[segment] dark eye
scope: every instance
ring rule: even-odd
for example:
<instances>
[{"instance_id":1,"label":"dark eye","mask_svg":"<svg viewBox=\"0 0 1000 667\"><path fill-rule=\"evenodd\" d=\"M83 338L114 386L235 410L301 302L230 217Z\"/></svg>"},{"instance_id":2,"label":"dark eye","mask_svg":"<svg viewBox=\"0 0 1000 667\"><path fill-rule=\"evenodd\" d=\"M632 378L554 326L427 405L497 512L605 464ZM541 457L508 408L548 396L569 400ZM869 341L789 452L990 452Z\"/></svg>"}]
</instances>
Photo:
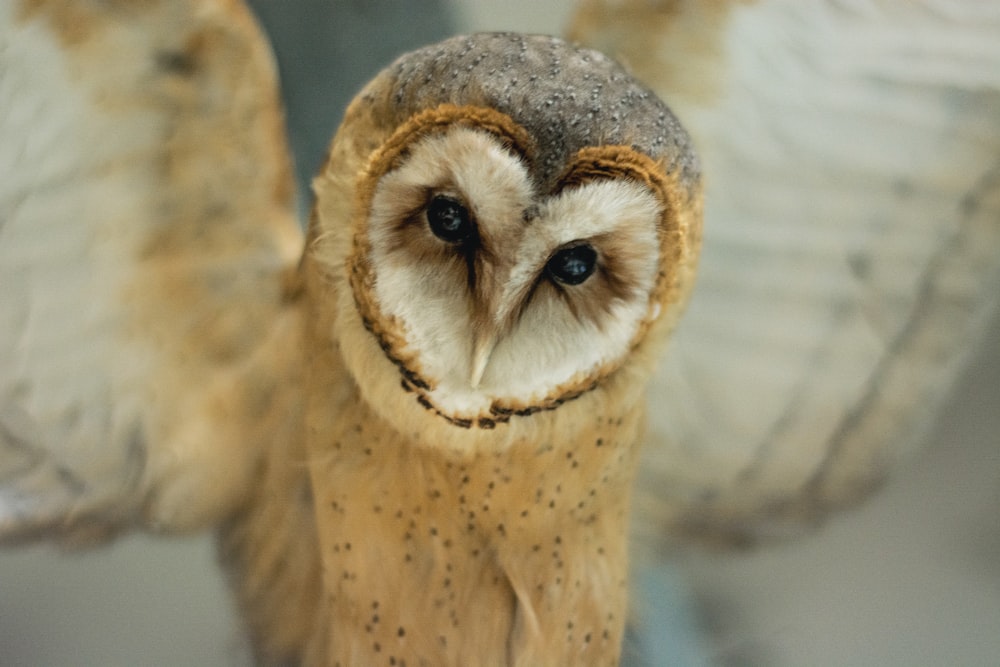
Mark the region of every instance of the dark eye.
<instances>
[{"instance_id":1,"label":"dark eye","mask_svg":"<svg viewBox=\"0 0 1000 667\"><path fill-rule=\"evenodd\" d=\"M546 265L546 271L550 277L558 282L568 285L577 285L585 281L594 271L596 266L597 252L590 244L580 244L561 249L552 256Z\"/></svg>"},{"instance_id":2,"label":"dark eye","mask_svg":"<svg viewBox=\"0 0 1000 667\"><path fill-rule=\"evenodd\" d=\"M428 223L431 230L437 237L449 243L459 244L472 236L474 229L468 210L460 203L454 199L441 195L433 197L427 208L426 213Z\"/></svg>"}]
</instances>

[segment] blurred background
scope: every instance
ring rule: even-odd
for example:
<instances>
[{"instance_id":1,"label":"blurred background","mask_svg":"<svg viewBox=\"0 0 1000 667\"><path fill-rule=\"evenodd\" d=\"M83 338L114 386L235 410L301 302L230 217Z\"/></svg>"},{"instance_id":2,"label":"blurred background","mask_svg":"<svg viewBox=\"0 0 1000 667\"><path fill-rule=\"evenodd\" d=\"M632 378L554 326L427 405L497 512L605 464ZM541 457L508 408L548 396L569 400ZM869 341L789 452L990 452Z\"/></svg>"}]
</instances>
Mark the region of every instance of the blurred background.
<instances>
[{"instance_id":1,"label":"blurred background","mask_svg":"<svg viewBox=\"0 0 1000 667\"><path fill-rule=\"evenodd\" d=\"M898 469L880 494L857 509L837 516L814 534L791 543L744 552L681 551L657 568L638 574L643 621L629 658L637 665L1000 665L1000 318L990 324L982 347L956 385L925 446ZM242 665L248 660L210 536L174 541L134 535L102 550L65 554L47 546L0 552L0 665ZM346 102L365 81L400 52L457 32L510 29L560 34L570 13L571 3L402 0L311 0L294 3L258 0L251 2L274 43L286 89L289 128L302 184L317 169Z\"/></svg>"}]
</instances>

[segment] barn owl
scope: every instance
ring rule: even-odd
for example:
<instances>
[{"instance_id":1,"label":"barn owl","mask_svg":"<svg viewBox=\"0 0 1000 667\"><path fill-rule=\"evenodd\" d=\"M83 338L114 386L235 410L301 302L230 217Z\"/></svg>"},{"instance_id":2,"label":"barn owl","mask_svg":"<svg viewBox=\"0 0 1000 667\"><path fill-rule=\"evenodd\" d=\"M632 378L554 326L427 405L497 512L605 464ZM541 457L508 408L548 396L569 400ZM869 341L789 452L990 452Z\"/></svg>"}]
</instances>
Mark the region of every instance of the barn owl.
<instances>
[{"instance_id":1,"label":"barn owl","mask_svg":"<svg viewBox=\"0 0 1000 667\"><path fill-rule=\"evenodd\" d=\"M768 531L778 518L847 500L879 472L896 432L865 420L894 418L904 397L900 385L878 385L919 333L941 347L933 362L953 365L976 317L993 304L987 286L996 276L996 183L976 175L928 188L938 206L954 205L969 190L969 230L915 270L919 284L898 287L910 300L899 346L892 312L879 313L878 288L861 304L874 321L835 320L869 341L868 355L844 355L815 329L778 328L822 343L774 368L734 351L725 335L756 323L754 304L711 300L775 291L775 280L755 259L794 256L799 237L768 234L737 240L734 275L706 265L709 328L680 328L664 366L651 378L656 358L691 291L700 236L700 167L687 135L667 108L604 57L548 38L483 35L457 39L401 57L357 96L315 182L316 202L305 242L293 218L289 169L271 65L261 36L238 2L143 4L25 2L4 7L4 98L16 101L2 119L6 161L0 251L2 278L0 520L7 539L45 537L87 543L136 526L170 534L216 527L224 561L261 662L489 664L612 663L617 657L626 611L626 520L633 472L641 467L639 534L714 529L743 535L757 516ZM678 84L679 110L721 181L748 161L720 158ZM831 380L780 385L764 405L746 403L748 376L764 388L794 368ZM816 404L845 424L836 440L810 430ZM941 264L952 268L943 309L927 301ZM921 317L940 312L959 329L947 342ZM757 437L732 440L774 422L767 450L756 451ZM642 435L646 383L653 387L650 435ZM778 348L799 350L771 330L755 333ZM720 404L715 386L741 391L731 405ZM875 254L861 233L842 243ZM806 293L824 313L828 292ZM781 311L789 297L757 305ZM812 265L800 260L803 285Z\"/></svg>"}]
</instances>

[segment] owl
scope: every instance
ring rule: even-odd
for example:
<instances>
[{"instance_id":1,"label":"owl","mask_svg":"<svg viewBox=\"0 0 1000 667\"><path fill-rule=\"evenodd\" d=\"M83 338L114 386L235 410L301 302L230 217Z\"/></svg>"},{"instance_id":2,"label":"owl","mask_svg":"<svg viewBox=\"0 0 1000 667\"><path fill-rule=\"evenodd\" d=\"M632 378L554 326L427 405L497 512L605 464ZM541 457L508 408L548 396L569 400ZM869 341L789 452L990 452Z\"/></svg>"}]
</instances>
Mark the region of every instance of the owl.
<instances>
[{"instance_id":1,"label":"owl","mask_svg":"<svg viewBox=\"0 0 1000 667\"><path fill-rule=\"evenodd\" d=\"M288 161L281 148L273 86L247 87L243 109L212 96L217 79L267 71L262 55L233 34L253 29L246 14L222 3L212 10L167 2L153 11L85 4L66 26L61 9L25 4L11 20L15 38L48 29L70 49L117 49L169 20L183 25L172 43L151 43L149 56L122 64L62 108L93 103L95 116L74 117L38 100L36 109L68 124L63 138L87 153L89 178L111 180L125 195L89 220L34 209L35 182L5 226L5 276L28 275L7 307L45 310L7 318L21 327L5 409L5 448L30 456L43 441L81 459L79 475L62 459L32 459L4 487L4 528L11 537L42 531L81 541L137 521L166 532L219 524L220 549L261 661L318 664L597 664L617 661L626 617L626 519L641 427L643 386L691 288L701 232L700 169L687 135L664 104L605 56L551 38L501 34L461 37L408 54L373 80L351 104L314 186L317 203L303 244L291 217ZM81 319L69 373L88 385L74 389L46 370L58 365L32 327L69 311ZM68 256L43 280L30 257L44 218ZM135 114L92 154L102 108L163 107L162 116ZM117 450L122 498L82 476L98 473L93 449ZM226 121L247 127L239 136L218 129ZM165 179L172 187L151 193L142 186ZM45 411L53 415L51 432L39 432ZM250 61L234 72L229 57Z\"/></svg>"},{"instance_id":2,"label":"owl","mask_svg":"<svg viewBox=\"0 0 1000 667\"><path fill-rule=\"evenodd\" d=\"M308 663L366 664L391 660L413 664L598 664L616 661L626 613L626 535L629 488L637 457L643 392L657 349L671 330L692 283L701 222L699 167L686 135L664 104L605 57L548 37L496 34L461 37L408 54L373 80L351 104L315 185L316 205L298 278L305 316L302 348L311 352L304 376L303 455L268 455L269 474L289 490L273 493L222 530L222 549L244 586L239 591L256 637L281 639L261 649L267 658L303 655ZM276 523L299 526L281 548L274 534L265 552L256 547ZM274 550L311 560L275 574ZM286 499L289 492L306 500L306 512ZM330 582L319 598L314 582L321 576ZM306 572L309 580L272 581Z\"/></svg>"},{"instance_id":3,"label":"owl","mask_svg":"<svg viewBox=\"0 0 1000 667\"><path fill-rule=\"evenodd\" d=\"M168 535L215 529L221 558L259 662L321 664L616 664L628 609L630 515L636 512L634 552L644 558L665 535L724 535L741 541L851 501L885 469L884 457L912 421L900 397L913 346L932 345L928 378L954 363L990 301L978 289L995 275L996 182L983 175L958 203L968 215L955 240L931 256L902 257L910 277L879 308L891 276L874 262L885 236L855 231L837 247L861 289L818 326L771 319L797 297L816 304L838 277L827 269L789 295L761 258L794 255L808 277L818 242L833 234L824 224L784 237L753 216L775 197L740 190L750 223L730 229L726 274L708 251L695 289L705 194L709 222L740 217L714 201L712 171L752 170L744 153L728 163L678 84L679 110L694 139L657 95L605 55L549 37L494 33L458 37L403 55L353 99L313 185L315 200L305 233L300 233L275 78L266 44L246 9L234 1L12 3L0 8L5 63L0 84L11 106L0 118L7 178L0 198L0 537L11 542L41 538L90 545L136 527ZM960 186L911 178L897 190L919 209L931 194L952 206ZM792 356L734 353L733 336L749 327L752 335ZM716 386L751 394L754 382L775 392L720 409ZM847 332L870 341L865 354L843 358L835 345ZM948 318L959 332L944 342L928 316ZM921 234L950 234L954 216L943 215ZM791 365L821 379L783 384ZM725 300L765 292L773 298L758 310L750 300ZM680 317L692 292L692 328ZM790 212L773 220L787 235Z\"/></svg>"}]
</instances>

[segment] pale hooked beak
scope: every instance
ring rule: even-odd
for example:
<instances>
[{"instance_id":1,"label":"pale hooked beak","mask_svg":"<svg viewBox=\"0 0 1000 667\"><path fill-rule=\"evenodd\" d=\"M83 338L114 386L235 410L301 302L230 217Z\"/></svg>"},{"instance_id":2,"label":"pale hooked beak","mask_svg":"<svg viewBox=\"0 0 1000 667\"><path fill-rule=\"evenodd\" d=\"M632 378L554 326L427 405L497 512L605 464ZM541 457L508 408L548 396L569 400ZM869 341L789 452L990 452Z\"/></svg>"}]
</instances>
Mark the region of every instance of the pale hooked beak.
<instances>
[{"instance_id":1,"label":"pale hooked beak","mask_svg":"<svg viewBox=\"0 0 1000 667\"><path fill-rule=\"evenodd\" d=\"M528 295L538 272L531 268L536 263L526 259L519 253L516 260L523 266L519 272L516 267L502 262L491 266L491 270L480 273L472 315L472 343L469 382L472 389L479 389L495 349L506 336L510 334L520 316L523 303Z\"/></svg>"},{"instance_id":2,"label":"pale hooked beak","mask_svg":"<svg viewBox=\"0 0 1000 667\"><path fill-rule=\"evenodd\" d=\"M479 320L480 324L473 335L472 352L469 381L472 389L477 389L480 385L493 353L500 341L508 334L516 322L518 309L517 305L524 296L524 289L509 285L494 299L484 298L482 303L484 307L480 312Z\"/></svg>"},{"instance_id":3,"label":"pale hooked beak","mask_svg":"<svg viewBox=\"0 0 1000 667\"><path fill-rule=\"evenodd\" d=\"M476 336L473 346L473 350L470 380L470 384L473 389L478 388L497 342L497 338L494 332L490 332L484 335Z\"/></svg>"}]
</instances>

